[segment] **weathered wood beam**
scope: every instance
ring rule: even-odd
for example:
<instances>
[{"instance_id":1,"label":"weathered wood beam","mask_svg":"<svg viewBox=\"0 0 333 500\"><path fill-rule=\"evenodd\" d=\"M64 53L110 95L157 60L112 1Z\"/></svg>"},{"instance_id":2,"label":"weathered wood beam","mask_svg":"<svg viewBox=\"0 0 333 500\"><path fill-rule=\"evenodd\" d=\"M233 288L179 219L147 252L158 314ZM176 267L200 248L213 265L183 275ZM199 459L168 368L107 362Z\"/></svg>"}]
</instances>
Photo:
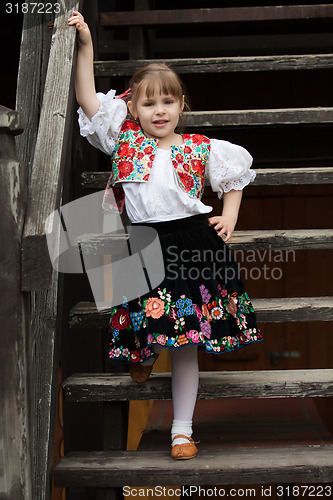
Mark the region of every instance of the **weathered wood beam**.
<instances>
[{"instance_id":1,"label":"weathered wood beam","mask_svg":"<svg viewBox=\"0 0 333 500\"><path fill-rule=\"evenodd\" d=\"M235 231L232 236L228 244L233 250L253 251L270 250L282 250L329 249L333 249L333 229L309 229L305 230L261 230ZM101 234L90 234L82 235L75 240L83 255L84 254L97 255L121 253L123 251L124 241L128 241L129 235L125 233L112 234L106 233Z\"/></svg>"},{"instance_id":2,"label":"weathered wood beam","mask_svg":"<svg viewBox=\"0 0 333 500\"><path fill-rule=\"evenodd\" d=\"M276 109L248 110L208 111L187 112L185 118L186 126L192 129L196 128L227 127L269 125L289 125L333 123L333 108L329 107L320 107L316 108L298 108Z\"/></svg>"},{"instance_id":3,"label":"weathered wood beam","mask_svg":"<svg viewBox=\"0 0 333 500\"><path fill-rule=\"evenodd\" d=\"M269 186L270 185L286 185L329 184L333 183L333 167L300 167L298 168L267 168L255 169L257 176L251 185ZM81 176L81 187L88 189L104 189L110 176L110 172L84 172ZM209 185L208 179L206 179L204 184Z\"/></svg>"},{"instance_id":4,"label":"weathered wood beam","mask_svg":"<svg viewBox=\"0 0 333 500\"><path fill-rule=\"evenodd\" d=\"M74 90L71 84L73 67L76 33L75 29L68 26L67 20L73 10L79 8L79 0L61 0L63 15L56 17L54 26L48 67L45 84L43 100L31 176L26 218L24 230L22 250L22 289L28 291L44 289L51 280L52 268L47 248L45 222L48 216L59 207L62 188L63 169L67 143L69 135L69 126L72 113Z\"/></svg>"},{"instance_id":5,"label":"weathered wood beam","mask_svg":"<svg viewBox=\"0 0 333 500\"><path fill-rule=\"evenodd\" d=\"M265 230L235 231L228 243L233 250L253 251L268 250L287 250L326 249L333 249L333 229L312 229L300 230Z\"/></svg>"},{"instance_id":6,"label":"weathered wood beam","mask_svg":"<svg viewBox=\"0 0 333 500\"><path fill-rule=\"evenodd\" d=\"M165 10L132 11L120 12L101 12L100 17L100 22L102 26L139 26L169 24L225 23L236 22L280 21L294 20L331 19L333 16L333 4L326 5L305 5L253 7L223 8L189 9Z\"/></svg>"},{"instance_id":7,"label":"weathered wood beam","mask_svg":"<svg viewBox=\"0 0 333 500\"><path fill-rule=\"evenodd\" d=\"M31 477L33 484L33 492L32 499L37 500L50 500L52 495L52 479L54 460L54 440L57 398L58 394L58 371L59 361L58 356L60 340L59 327L57 316L61 314L62 282L58 283L58 275L54 270L50 282L46 288L31 294L31 341L33 382L32 397L33 455L33 469ZM17 98L17 107L21 110L27 124L27 130L17 141L17 145L20 156L29 167L29 179L34 161L34 152L40 117L40 106L43 100L43 96L52 32L49 26L47 15L36 13L24 16L24 22L21 43L20 64L18 75ZM77 4L71 0L67 0L60 6L71 10ZM55 24L54 30L58 31L58 36L63 36L64 29L60 26L59 18ZM63 24L64 27L68 16L66 12ZM57 186L52 185L47 188L56 190ZM38 272L38 261L35 268L32 272ZM58 93L62 90L57 85ZM40 189L45 189L41 184Z\"/></svg>"},{"instance_id":8,"label":"weathered wood beam","mask_svg":"<svg viewBox=\"0 0 333 500\"><path fill-rule=\"evenodd\" d=\"M0 390L1 400L0 423L0 496L2 500L33 500L32 481L33 468L32 464L31 393L32 382L31 377L31 352L29 328L29 297L21 292L21 240L26 206L27 184L27 177L25 165L19 162L16 153L14 135L22 133L23 125L20 114L0 105L0 205L1 209L0 226L1 241L0 260L0 287L2 294L0 304L0 321L1 325L0 346Z\"/></svg>"},{"instance_id":9,"label":"weathered wood beam","mask_svg":"<svg viewBox=\"0 0 333 500\"><path fill-rule=\"evenodd\" d=\"M263 323L278 322L298 322L321 321L333 321L333 297L293 297L291 298L253 299L253 304L257 314L258 321Z\"/></svg>"},{"instance_id":10,"label":"weathered wood beam","mask_svg":"<svg viewBox=\"0 0 333 500\"><path fill-rule=\"evenodd\" d=\"M258 321L264 323L272 323L318 321L333 321L333 297L297 297L295 298L287 298L253 299L252 302L256 312ZM108 327L109 325L111 308L106 308L98 311L94 302L79 302L70 312L69 322L71 327L75 328L90 327Z\"/></svg>"},{"instance_id":11,"label":"weathered wood beam","mask_svg":"<svg viewBox=\"0 0 333 500\"><path fill-rule=\"evenodd\" d=\"M329 69L333 67L333 54L313 54L309 55L256 56L240 57L198 58L178 59L150 59L115 61L94 61L94 72L96 77L109 76L129 76L142 67L152 62L164 63L176 70L180 74L218 73L225 72L247 72L270 71L314 70L323 69Z\"/></svg>"},{"instance_id":12,"label":"weathered wood beam","mask_svg":"<svg viewBox=\"0 0 333 500\"><path fill-rule=\"evenodd\" d=\"M57 350L56 326L58 282L56 275L46 290L31 294L31 329L32 375L33 379L32 392L33 464L33 472L32 476L34 500L51 500L51 491L52 471L54 456L54 438L55 410L58 390L57 383L58 362L56 354ZM16 109L21 113L26 124L26 130L15 140L19 158L27 165L28 180L30 178L40 115L40 104L43 99L44 86L49 56L52 31L49 26L49 15L36 12L24 16L20 52L20 58L16 96Z\"/></svg>"},{"instance_id":13,"label":"weathered wood beam","mask_svg":"<svg viewBox=\"0 0 333 500\"><path fill-rule=\"evenodd\" d=\"M333 369L309 369L307 370L240 371L234 372L229 371L217 372L200 372L198 399L270 398L297 397L333 397ZM95 402L106 401L159 400L172 399L171 378L170 373L153 373L145 384L138 384L133 382L128 374L106 374L76 374L69 377L63 383L63 394L67 402Z\"/></svg>"},{"instance_id":14,"label":"weathered wood beam","mask_svg":"<svg viewBox=\"0 0 333 500\"><path fill-rule=\"evenodd\" d=\"M24 16L20 52L16 97L16 110L21 113L25 124L25 129L22 135L16 137L16 144L18 156L21 161L25 162L27 168L28 180L30 178L40 116L40 106L42 101L50 49L52 33L48 23L49 15L36 12Z\"/></svg>"},{"instance_id":15,"label":"weathered wood beam","mask_svg":"<svg viewBox=\"0 0 333 500\"><path fill-rule=\"evenodd\" d=\"M333 167L300 167L298 168L267 168L255 169L257 175L254 181L251 185L261 186L284 185L308 185L333 184Z\"/></svg>"},{"instance_id":16,"label":"weathered wood beam","mask_svg":"<svg viewBox=\"0 0 333 500\"><path fill-rule=\"evenodd\" d=\"M55 469L55 486L86 486L95 487L118 486L191 485L266 484L279 484L290 483L294 484L327 483L332 482L333 468L332 458L333 450L333 445L315 446L297 446L286 447L228 448L226 453L225 449L207 450L197 456L194 460L176 461L170 459L170 451L111 452L73 453L64 458Z\"/></svg>"}]
</instances>

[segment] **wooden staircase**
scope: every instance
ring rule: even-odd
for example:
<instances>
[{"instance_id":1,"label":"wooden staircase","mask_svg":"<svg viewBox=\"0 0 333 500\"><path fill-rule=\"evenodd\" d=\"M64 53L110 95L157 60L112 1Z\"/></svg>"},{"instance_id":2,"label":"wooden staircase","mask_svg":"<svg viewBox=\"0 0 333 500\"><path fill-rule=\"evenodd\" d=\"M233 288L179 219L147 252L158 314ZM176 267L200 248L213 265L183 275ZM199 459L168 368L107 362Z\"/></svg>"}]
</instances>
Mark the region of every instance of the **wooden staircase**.
<instances>
[{"instance_id":1,"label":"wooden staircase","mask_svg":"<svg viewBox=\"0 0 333 500\"><path fill-rule=\"evenodd\" d=\"M177 2L177 10L150 10L150 1L134 1L136 10L123 12L102 12L103 1L99 18L100 53L112 54L114 60L96 61L95 75L104 79L100 84L108 89L108 77L126 78L149 60L162 60L174 67L181 75L263 72L298 71L333 70L333 38L327 34L333 23L333 5L312 5L194 9L182 9L183 2ZM98 489L99 498L113 498L113 488L124 486L175 485L322 483L333 483L333 446L307 446L236 448L225 453L202 449L195 460L180 463L171 460L166 453L149 451L127 452L125 447L127 403L131 400L171 399L170 374L154 374L145 385L134 384L126 373L97 373L93 374L74 374L63 382L63 393L66 402L103 402L105 406L105 420L106 438L104 451L70 453L61 460L54 470L55 485L69 487L90 487ZM200 376L199 399L250 398L333 397L333 369L324 369L221 372L202 372ZM188 114L188 127L213 137L225 130L241 129L243 133L264 127L329 127L333 122L333 107L310 107L306 108L195 111ZM260 168L255 164L257 175L254 186L316 185L333 183L333 150L329 146L330 157L306 160L300 150L297 156L272 166L263 160ZM244 250L285 249L333 249L333 229L317 229L307 230L236 231L230 244L231 248ZM252 300L260 323L324 321L333 321L333 297L296 297ZM72 328L80 330L87 327L108 327L110 309L98 311L95 304L82 301L72 309L69 320ZM201 22L206 35L205 50L214 57L191 57L199 44L195 38L180 40L165 37L165 30L158 35L160 26L177 31L178 25L199 28ZM82 176L82 188L96 190L104 189L109 173L103 172L85 172ZM86 235L80 239L81 252L102 252L106 236ZM285 35L282 28L298 22L304 27L308 23L322 26L317 33ZM215 36L216 26L228 30L245 25L244 35L227 35L224 41ZM267 36L267 47L262 48L261 42L265 37L262 27L283 26ZM164 59L159 56L169 48L171 53L179 52L182 58ZM259 33L252 38L247 31L251 25L260 26ZM243 42L243 53L259 51L261 55L235 55ZM288 50L290 39L294 54L277 54ZM326 53L301 53L312 48ZM128 35L128 43L123 38L124 29ZM124 420L115 424L116 415ZM216 56L219 50L223 57Z\"/></svg>"}]
</instances>

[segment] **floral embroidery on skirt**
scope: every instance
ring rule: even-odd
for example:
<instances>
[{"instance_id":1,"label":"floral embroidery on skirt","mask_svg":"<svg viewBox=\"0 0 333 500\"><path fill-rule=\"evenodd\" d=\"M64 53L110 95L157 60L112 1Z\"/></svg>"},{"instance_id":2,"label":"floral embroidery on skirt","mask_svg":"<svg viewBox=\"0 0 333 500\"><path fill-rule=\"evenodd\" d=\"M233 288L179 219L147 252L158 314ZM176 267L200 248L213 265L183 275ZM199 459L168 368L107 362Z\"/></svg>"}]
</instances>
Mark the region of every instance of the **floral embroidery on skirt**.
<instances>
[{"instance_id":1,"label":"floral embroidery on skirt","mask_svg":"<svg viewBox=\"0 0 333 500\"><path fill-rule=\"evenodd\" d=\"M108 332L110 349L109 354L110 359L134 363L142 362L154 355L154 344L169 348L177 348L191 344L196 345L207 352L218 354L228 352L262 340L262 336L257 326L254 310L239 275L239 268L232 256L230 249L208 224L204 215L197 215L189 218L149 225L155 228L159 234L166 270L166 277L159 286L144 296L129 302L125 298L123 304L112 308ZM216 267L213 259L205 256L218 255L219 251L221 256ZM182 256L182 251L187 259L175 258L176 255ZM188 258L191 253L192 260Z\"/></svg>"}]
</instances>

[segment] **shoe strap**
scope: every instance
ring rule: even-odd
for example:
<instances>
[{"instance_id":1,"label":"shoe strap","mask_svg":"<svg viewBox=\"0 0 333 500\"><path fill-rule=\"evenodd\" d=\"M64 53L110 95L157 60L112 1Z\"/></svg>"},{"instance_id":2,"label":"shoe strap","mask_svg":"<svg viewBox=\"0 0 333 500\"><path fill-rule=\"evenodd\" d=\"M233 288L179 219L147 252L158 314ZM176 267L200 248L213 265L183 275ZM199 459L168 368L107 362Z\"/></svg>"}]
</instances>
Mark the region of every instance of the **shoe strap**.
<instances>
[{"instance_id":1,"label":"shoe strap","mask_svg":"<svg viewBox=\"0 0 333 500\"><path fill-rule=\"evenodd\" d=\"M201 441L196 442L191 438L193 437L187 437L189 436L178 434L180 435L176 435L172 440L172 444L174 440L180 438L186 439L191 443L195 444L199 444L200 442Z\"/></svg>"}]
</instances>

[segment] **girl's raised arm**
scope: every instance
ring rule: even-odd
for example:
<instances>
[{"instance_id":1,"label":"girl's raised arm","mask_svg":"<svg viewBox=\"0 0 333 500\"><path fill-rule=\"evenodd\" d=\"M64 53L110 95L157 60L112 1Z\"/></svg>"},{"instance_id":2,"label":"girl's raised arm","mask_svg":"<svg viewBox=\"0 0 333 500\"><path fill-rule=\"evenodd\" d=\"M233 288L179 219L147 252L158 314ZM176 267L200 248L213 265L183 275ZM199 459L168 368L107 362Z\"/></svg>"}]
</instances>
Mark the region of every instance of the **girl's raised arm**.
<instances>
[{"instance_id":1,"label":"girl's raised arm","mask_svg":"<svg viewBox=\"0 0 333 500\"><path fill-rule=\"evenodd\" d=\"M97 112L100 106L100 102L96 95L93 64L93 45L90 30L81 13L77 11L73 11L73 16L69 18L68 23L71 26L75 26L79 33L78 42L78 48L77 63L75 77L75 89L77 101L86 115L90 120Z\"/></svg>"}]
</instances>

